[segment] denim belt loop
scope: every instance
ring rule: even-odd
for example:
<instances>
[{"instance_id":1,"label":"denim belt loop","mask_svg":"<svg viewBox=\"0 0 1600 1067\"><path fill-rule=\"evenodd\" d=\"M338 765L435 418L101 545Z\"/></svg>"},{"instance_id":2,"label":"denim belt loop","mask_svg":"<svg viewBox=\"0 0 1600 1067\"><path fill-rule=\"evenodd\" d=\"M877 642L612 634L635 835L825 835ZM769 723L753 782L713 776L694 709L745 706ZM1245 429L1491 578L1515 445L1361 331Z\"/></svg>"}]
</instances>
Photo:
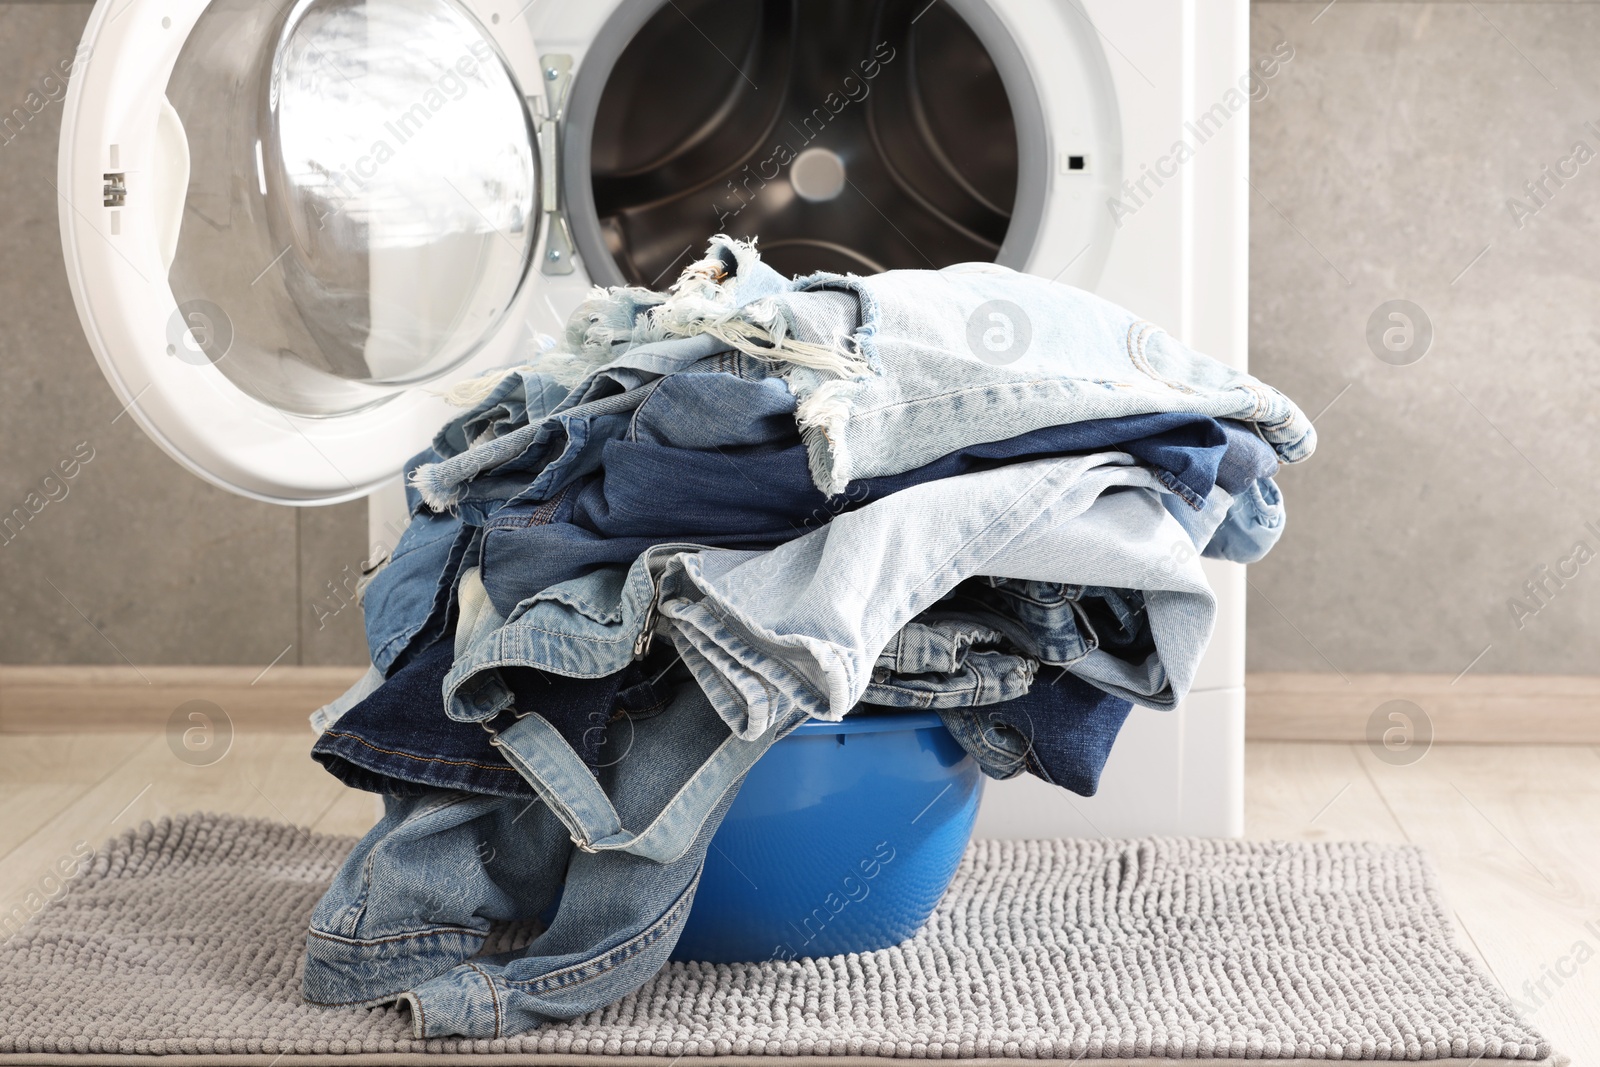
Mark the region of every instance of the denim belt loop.
<instances>
[{"instance_id":1,"label":"denim belt loop","mask_svg":"<svg viewBox=\"0 0 1600 1067\"><path fill-rule=\"evenodd\" d=\"M529 715L497 734L492 742L566 825L576 846L584 852L623 851L664 864L677 861L689 850L705 821L724 796L777 740L794 730L807 716L803 710L791 707L757 738L746 740L730 734L684 784L643 830L633 832L622 825L619 815L592 772L562 736L541 716Z\"/></svg>"},{"instance_id":2,"label":"denim belt loop","mask_svg":"<svg viewBox=\"0 0 1600 1067\"><path fill-rule=\"evenodd\" d=\"M614 838L625 832L618 814L590 769L555 728L540 714L528 714L490 740L516 771L524 777L569 830L574 844L585 851L595 852L592 842Z\"/></svg>"}]
</instances>

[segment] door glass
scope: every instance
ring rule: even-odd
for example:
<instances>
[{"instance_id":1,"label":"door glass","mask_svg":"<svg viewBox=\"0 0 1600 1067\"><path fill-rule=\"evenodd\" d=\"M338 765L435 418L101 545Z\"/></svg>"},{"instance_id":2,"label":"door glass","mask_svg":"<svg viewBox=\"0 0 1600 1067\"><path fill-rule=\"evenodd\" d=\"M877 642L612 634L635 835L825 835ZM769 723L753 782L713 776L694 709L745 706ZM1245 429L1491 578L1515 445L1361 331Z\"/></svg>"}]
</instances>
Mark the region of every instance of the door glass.
<instances>
[{"instance_id":1,"label":"door glass","mask_svg":"<svg viewBox=\"0 0 1600 1067\"><path fill-rule=\"evenodd\" d=\"M282 409L308 415L334 415L366 407L458 367L497 329L528 273L537 222L537 159L527 104L503 59L474 18L454 0L302 0L279 9L258 0L214 0L200 18L181 52L166 94L182 123L190 152L189 184L169 282L197 345L168 347L175 357L210 361L241 389Z\"/></svg>"}]
</instances>

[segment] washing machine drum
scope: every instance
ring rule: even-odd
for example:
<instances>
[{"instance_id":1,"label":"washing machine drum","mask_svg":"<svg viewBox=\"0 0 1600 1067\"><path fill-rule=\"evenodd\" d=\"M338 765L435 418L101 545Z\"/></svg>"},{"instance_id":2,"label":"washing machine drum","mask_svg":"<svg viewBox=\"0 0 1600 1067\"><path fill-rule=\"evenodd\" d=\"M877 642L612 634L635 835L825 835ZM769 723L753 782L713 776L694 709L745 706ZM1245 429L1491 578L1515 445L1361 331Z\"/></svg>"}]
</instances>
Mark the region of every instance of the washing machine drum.
<instances>
[{"instance_id":1,"label":"washing machine drum","mask_svg":"<svg viewBox=\"0 0 1600 1067\"><path fill-rule=\"evenodd\" d=\"M595 212L574 222L597 225L606 257L629 283L648 285L665 276L684 253L718 230L759 239L765 260L789 275L820 270L863 273L996 259L1007 234L1018 181L1017 139L1010 101L994 59L965 20L947 4L918 0L676 0L659 8L634 34L613 62L603 48L586 59L592 72L607 63L587 158Z\"/></svg>"}]
</instances>

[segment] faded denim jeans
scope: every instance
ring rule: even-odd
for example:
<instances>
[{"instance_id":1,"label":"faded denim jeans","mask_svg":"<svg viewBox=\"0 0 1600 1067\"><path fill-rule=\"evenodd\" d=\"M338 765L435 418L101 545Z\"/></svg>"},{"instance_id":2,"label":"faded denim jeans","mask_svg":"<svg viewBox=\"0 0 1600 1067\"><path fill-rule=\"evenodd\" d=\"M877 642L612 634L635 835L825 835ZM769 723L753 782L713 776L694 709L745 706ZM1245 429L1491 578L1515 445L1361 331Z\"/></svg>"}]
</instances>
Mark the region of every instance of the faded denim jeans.
<instances>
[{"instance_id":1,"label":"faded denim jeans","mask_svg":"<svg viewBox=\"0 0 1600 1067\"><path fill-rule=\"evenodd\" d=\"M628 383L674 372L718 350L736 350L769 363L798 399L797 421L808 449L813 480L827 495L842 493L852 480L912 470L968 444L1011 438L1041 427L1153 412L1186 412L1247 422L1287 462L1303 461L1315 448L1315 432L1308 418L1282 392L1187 347L1156 326L1090 293L990 263L959 264L937 271L892 271L866 277L822 273L788 282L761 261L753 245L719 235L668 295L623 287L595 295L570 321L564 349L535 364L574 381L571 405L595 403L609 376ZM486 462L449 465L422 474L418 483L435 506L453 499L454 486L505 459L514 446L498 444ZM999 354L978 341L991 314L1001 314L1011 326L1013 341Z\"/></svg>"},{"instance_id":2,"label":"faded denim jeans","mask_svg":"<svg viewBox=\"0 0 1600 1067\"><path fill-rule=\"evenodd\" d=\"M1182 411L1250 422L1286 463L1308 458L1316 444L1311 421L1282 392L1187 347L1158 327L1091 293L991 264L974 262L934 271L892 271L867 277L819 274L797 281L794 290L770 299L785 319L794 338L848 344L866 367L843 376L812 368L796 368L787 375L800 401L797 416L811 454L813 476L824 491L835 492L854 479L909 469L971 441L1004 439L1042 426L1149 412ZM1011 330L1005 352L988 351L979 338L990 314L1000 314Z\"/></svg>"},{"instance_id":3,"label":"faded denim jeans","mask_svg":"<svg viewBox=\"0 0 1600 1067\"><path fill-rule=\"evenodd\" d=\"M1234 497L1225 518L1205 547L1205 555L1241 563L1253 563L1263 558L1279 540L1286 524L1286 512L1281 492L1272 478L1261 478Z\"/></svg>"},{"instance_id":4,"label":"faded denim jeans","mask_svg":"<svg viewBox=\"0 0 1600 1067\"><path fill-rule=\"evenodd\" d=\"M752 743L735 739L696 685L688 683L664 713L633 723L620 758L592 773L536 715L526 715L494 738L515 767L541 773L545 787L560 773L583 776L556 783L559 806L524 799L435 790L408 797L386 797L386 815L351 852L311 918L303 993L310 1002L334 1005L373 1004L402 999L410 1006L416 1036L502 1037L608 1006L643 984L666 962L687 919L708 846L753 760L802 720L798 715ZM556 901L560 901L549 927L522 950L477 957L494 922L534 921ZM640 839L655 848L623 849L597 837L575 848L569 817L586 827L607 816L619 827L641 827Z\"/></svg>"},{"instance_id":5,"label":"faded denim jeans","mask_svg":"<svg viewBox=\"0 0 1600 1067\"><path fill-rule=\"evenodd\" d=\"M1151 651L1135 662L1096 649L1068 664L1071 670L1108 692L1151 707L1171 709L1186 695L1215 621L1215 600L1188 534L1162 504L1169 493L1150 472L1119 452L1028 462L911 488L834 519L827 526L765 553L714 550L678 555L664 565L659 610L683 659L737 732L753 737L793 705L815 717L837 721L864 695L879 655L903 625L969 577L986 576L1137 591L1147 612Z\"/></svg>"}]
</instances>

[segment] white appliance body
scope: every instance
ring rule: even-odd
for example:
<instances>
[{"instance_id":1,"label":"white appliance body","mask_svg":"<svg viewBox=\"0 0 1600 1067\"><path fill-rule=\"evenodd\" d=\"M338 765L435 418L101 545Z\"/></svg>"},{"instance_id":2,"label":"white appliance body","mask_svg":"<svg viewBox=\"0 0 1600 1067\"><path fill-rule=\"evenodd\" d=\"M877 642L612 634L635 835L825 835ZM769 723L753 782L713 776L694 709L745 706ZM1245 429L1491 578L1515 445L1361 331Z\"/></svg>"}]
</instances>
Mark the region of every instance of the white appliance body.
<instances>
[{"instance_id":1,"label":"white appliance body","mask_svg":"<svg viewBox=\"0 0 1600 1067\"><path fill-rule=\"evenodd\" d=\"M1202 114L1238 101L1242 78L1250 71L1248 7L1240 2L1085 0L1084 7L1106 45L1121 116L1122 179L1136 184L1149 170L1158 173L1122 201L1134 211L1123 215L1094 291L1163 326L1196 349L1243 370L1247 368L1249 105L1230 108L1225 123L1194 125ZM1203 564L1218 599L1218 619L1211 643L1188 698L1171 713L1135 707L1112 752L1096 796L1084 799L1029 776L988 784L976 831L980 836L1003 837L1183 835L1240 836L1243 832L1245 626L1245 567L1207 559ZM1194 149L1188 162L1176 163L1179 142ZM1031 268L1048 276L1048 261Z\"/></svg>"},{"instance_id":2,"label":"white appliance body","mask_svg":"<svg viewBox=\"0 0 1600 1067\"><path fill-rule=\"evenodd\" d=\"M75 72L65 105L59 175L62 235L73 292L91 345L127 409L162 447L197 475L244 496L290 504L316 504L368 497L372 544L392 545L406 519L395 473L450 414L438 394L452 381L524 359L539 334L557 334L598 273L575 252L560 214L569 208L552 148L572 135L557 122L540 141L541 224L527 276L490 337L431 380L389 389L383 401L331 414L290 411L243 390L206 358L173 358L186 326L166 279L192 161L164 98L180 49L210 0L100 0L84 35L86 62ZM1246 360L1248 107L1231 107L1198 138L1192 121L1237 90L1249 67L1247 0L965 0L960 6L1009 40L1011 78L1025 78L1038 100L1023 161L1037 208L1018 242L1009 235L1000 260L1034 273L1089 288L1163 326L1195 348L1242 369ZM1242 566L1206 561L1219 604L1218 625L1194 689L1181 707L1169 714L1136 708L1110 759L1097 796L1085 800L1029 777L988 785L976 832L997 837L1170 834L1236 836L1242 832L1245 580ZM559 111L544 84L583 78L586 56L636 1L462 0L527 96L533 124ZM1191 150L1174 162L1179 141Z\"/></svg>"}]
</instances>

